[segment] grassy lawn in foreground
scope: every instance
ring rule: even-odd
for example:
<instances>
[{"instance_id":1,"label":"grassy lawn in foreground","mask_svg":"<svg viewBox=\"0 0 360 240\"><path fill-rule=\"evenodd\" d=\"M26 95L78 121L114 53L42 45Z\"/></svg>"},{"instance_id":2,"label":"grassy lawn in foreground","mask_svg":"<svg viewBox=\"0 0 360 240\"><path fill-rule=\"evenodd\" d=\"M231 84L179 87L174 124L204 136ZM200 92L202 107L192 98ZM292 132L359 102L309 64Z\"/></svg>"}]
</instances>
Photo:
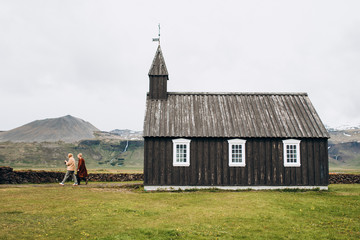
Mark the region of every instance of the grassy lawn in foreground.
<instances>
[{"instance_id":1,"label":"grassy lawn in foreground","mask_svg":"<svg viewBox=\"0 0 360 240\"><path fill-rule=\"evenodd\" d=\"M127 189L115 187L101 187L97 186L79 187L66 186L16 187L0 188L0 239L360 239L360 185L330 185L329 191L308 191L304 192L284 191L241 191L237 192L219 191L159 192L145 192L141 189Z\"/></svg>"}]
</instances>

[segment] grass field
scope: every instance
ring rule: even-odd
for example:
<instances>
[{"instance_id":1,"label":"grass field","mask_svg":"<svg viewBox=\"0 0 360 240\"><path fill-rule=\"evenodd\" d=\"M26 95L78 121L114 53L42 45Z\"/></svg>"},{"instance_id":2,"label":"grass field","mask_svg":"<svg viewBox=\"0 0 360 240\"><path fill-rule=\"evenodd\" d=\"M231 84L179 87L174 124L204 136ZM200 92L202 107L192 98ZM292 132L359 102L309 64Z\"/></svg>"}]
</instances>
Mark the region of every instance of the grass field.
<instances>
[{"instance_id":1,"label":"grass field","mask_svg":"<svg viewBox=\"0 0 360 240\"><path fill-rule=\"evenodd\" d=\"M91 183L87 186L72 187L70 184L63 187L52 184L32 185L0 186L0 239L360 239L360 185L329 185L329 191L243 191L235 192L208 190L204 191L172 192L145 192L141 189L120 187L120 185Z\"/></svg>"}]
</instances>

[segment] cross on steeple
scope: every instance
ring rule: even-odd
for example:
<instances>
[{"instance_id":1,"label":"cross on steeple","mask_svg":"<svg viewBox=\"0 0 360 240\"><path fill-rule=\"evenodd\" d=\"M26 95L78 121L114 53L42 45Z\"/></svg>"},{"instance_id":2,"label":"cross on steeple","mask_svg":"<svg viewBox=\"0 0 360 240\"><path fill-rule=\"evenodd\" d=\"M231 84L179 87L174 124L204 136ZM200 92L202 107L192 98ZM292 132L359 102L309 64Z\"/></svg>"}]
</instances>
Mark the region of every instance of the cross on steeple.
<instances>
[{"instance_id":1,"label":"cross on steeple","mask_svg":"<svg viewBox=\"0 0 360 240\"><path fill-rule=\"evenodd\" d=\"M160 22L158 25L159 30L158 37L159 38L154 38L151 40L156 41L159 43L160 46Z\"/></svg>"}]
</instances>

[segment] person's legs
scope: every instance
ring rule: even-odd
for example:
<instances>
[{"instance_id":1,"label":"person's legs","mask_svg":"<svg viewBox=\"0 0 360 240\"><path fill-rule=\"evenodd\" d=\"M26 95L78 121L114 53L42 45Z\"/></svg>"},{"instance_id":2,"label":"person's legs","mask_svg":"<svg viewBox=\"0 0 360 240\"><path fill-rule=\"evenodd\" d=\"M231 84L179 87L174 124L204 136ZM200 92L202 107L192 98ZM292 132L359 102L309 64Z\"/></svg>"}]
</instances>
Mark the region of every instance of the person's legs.
<instances>
[{"instance_id":1,"label":"person's legs","mask_svg":"<svg viewBox=\"0 0 360 240\"><path fill-rule=\"evenodd\" d=\"M72 177L75 185L78 185L77 179L75 175L75 172L73 171L71 171Z\"/></svg>"},{"instance_id":2,"label":"person's legs","mask_svg":"<svg viewBox=\"0 0 360 240\"><path fill-rule=\"evenodd\" d=\"M62 182L60 183L63 184L64 184L68 177L69 177L70 171L67 171Z\"/></svg>"},{"instance_id":3,"label":"person's legs","mask_svg":"<svg viewBox=\"0 0 360 240\"><path fill-rule=\"evenodd\" d=\"M81 176L80 178L78 175L76 175L78 183L79 186L80 184L81 180Z\"/></svg>"}]
</instances>

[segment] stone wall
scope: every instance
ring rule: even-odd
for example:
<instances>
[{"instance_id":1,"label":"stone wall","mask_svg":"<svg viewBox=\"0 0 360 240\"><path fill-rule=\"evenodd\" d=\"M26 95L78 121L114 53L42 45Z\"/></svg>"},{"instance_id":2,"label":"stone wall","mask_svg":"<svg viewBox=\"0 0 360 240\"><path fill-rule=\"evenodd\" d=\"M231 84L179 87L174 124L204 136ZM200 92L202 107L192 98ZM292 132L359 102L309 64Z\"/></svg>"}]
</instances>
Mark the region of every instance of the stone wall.
<instances>
[{"instance_id":1,"label":"stone wall","mask_svg":"<svg viewBox=\"0 0 360 240\"><path fill-rule=\"evenodd\" d=\"M330 174L329 177L329 184L351 184L355 183L359 184L360 182L360 175L350 174Z\"/></svg>"},{"instance_id":2,"label":"stone wall","mask_svg":"<svg viewBox=\"0 0 360 240\"><path fill-rule=\"evenodd\" d=\"M64 177L65 172L33 171L29 170L25 171L13 171L13 169L9 167L0 167L0 184L11 184L34 183L56 183L61 182ZM102 182L112 182L135 181L143 181L143 174L111 174L89 173L89 181ZM350 174L329 174L329 184L345 184L360 183L360 175ZM68 180L69 181L73 180L70 177Z\"/></svg>"},{"instance_id":3,"label":"stone wall","mask_svg":"<svg viewBox=\"0 0 360 240\"><path fill-rule=\"evenodd\" d=\"M13 171L13 169L9 167L0 167L0 184L11 184L34 183L57 183L62 181L64 177L65 172L33 171L29 170L25 171ZM105 174L96 173L94 174L90 173L88 177L89 181L102 182L112 182L135 181L143 181L143 174L109 174L103 173ZM67 181L72 181L71 176Z\"/></svg>"}]
</instances>

